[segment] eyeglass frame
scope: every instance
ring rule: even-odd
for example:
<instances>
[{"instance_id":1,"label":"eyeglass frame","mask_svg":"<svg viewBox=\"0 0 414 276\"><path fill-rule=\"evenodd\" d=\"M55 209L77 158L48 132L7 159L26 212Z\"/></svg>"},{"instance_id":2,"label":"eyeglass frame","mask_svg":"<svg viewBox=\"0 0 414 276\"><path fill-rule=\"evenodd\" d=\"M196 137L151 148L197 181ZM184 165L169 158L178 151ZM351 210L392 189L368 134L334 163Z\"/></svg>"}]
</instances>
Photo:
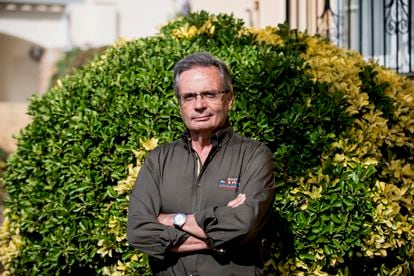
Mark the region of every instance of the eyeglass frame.
<instances>
[{"instance_id":1,"label":"eyeglass frame","mask_svg":"<svg viewBox=\"0 0 414 276\"><path fill-rule=\"evenodd\" d=\"M179 101L185 103L189 103L194 102L197 98L199 95L203 101L205 99L208 101L213 100L211 101L216 101L214 100L219 99L219 95L223 95L228 93L231 92L227 89L224 89L220 91L210 90L198 92L191 92L180 94L178 96ZM213 94L212 96L214 97L210 98L207 96L209 93ZM184 99L185 96L193 97L190 99Z\"/></svg>"}]
</instances>

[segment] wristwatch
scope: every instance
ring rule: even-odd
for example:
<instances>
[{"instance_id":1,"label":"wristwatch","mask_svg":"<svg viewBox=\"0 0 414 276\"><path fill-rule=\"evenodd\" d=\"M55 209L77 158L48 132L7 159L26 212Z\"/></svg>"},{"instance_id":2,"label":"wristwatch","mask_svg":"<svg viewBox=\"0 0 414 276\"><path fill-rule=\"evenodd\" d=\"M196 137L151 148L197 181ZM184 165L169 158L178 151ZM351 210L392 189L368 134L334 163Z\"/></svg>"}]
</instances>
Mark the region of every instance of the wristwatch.
<instances>
[{"instance_id":1,"label":"wristwatch","mask_svg":"<svg viewBox=\"0 0 414 276\"><path fill-rule=\"evenodd\" d=\"M179 213L175 214L175 215L173 219L173 223L174 227L178 228L176 229L181 229L184 224L185 224L186 220L186 214L182 213Z\"/></svg>"}]
</instances>

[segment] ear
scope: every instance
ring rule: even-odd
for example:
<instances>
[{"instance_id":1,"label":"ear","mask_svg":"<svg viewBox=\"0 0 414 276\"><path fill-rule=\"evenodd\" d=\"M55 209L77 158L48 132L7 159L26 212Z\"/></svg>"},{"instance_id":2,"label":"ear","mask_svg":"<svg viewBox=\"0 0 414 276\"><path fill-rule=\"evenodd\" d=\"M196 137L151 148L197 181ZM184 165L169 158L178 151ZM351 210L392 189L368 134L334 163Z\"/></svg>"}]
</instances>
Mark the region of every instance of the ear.
<instances>
[{"instance_id":1,"label":"ear","mask_svg":"<svg viewBox=\"0 0 414 276\"><path fill-rule=\"evenodd\" d=\"M231 93L228 94L227 101L227 106L228 110L231 110L233 103L234 99L234 95L232 91Z\"/></svg>"}]
</instances>

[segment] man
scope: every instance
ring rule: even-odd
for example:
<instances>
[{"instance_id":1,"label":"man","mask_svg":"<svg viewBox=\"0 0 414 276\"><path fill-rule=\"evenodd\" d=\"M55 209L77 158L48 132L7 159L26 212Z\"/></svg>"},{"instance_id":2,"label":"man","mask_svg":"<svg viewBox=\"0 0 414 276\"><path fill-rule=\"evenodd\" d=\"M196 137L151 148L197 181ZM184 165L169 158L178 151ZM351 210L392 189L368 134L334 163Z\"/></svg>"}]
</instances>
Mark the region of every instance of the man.
<instances>
[{"instance_id":1,"label":"man","mask_svg":"<svg viewBox=\"0 0 414 276\"><path fill-rule=\"evenodd\" d=\"M179 102L181 116L187 130L180 140L161 146L150 152L140 172L130 198L127 233L130 244L151 256L150 265L154 275L261 275L263 266L261 251L260 234L268 216L274 199L273 166L271 151L261 143L241 136L232 132L227 115L234 98L230 74L225 64L207 53L197 53L186 57L177 63L174 69L174 89Z\"/></svg>"}]
</instances>

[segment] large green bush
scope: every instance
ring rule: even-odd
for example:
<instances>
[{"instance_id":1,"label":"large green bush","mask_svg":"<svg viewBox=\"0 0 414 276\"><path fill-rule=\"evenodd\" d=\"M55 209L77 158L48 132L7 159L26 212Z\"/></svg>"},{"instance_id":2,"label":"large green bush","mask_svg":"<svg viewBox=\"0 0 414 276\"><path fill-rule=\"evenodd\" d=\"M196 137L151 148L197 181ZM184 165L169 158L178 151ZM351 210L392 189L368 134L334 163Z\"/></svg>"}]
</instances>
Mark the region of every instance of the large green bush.
<instances>
[{"instance_id":1,"label":"large green bush","mask_svg":"<svg viewBox=\"0 0 414 276\"><path fill-rule=\"evenodd\" d=\"M196 51L209 51L229 64L233 72L236 103L231 112L231 121L237 132L264 142L273 150L277 191L272 217L264 237L267 274L407 275L414 270L413 152L414 115L413 86L411 82L371 61L366 61L356 53L337 48L321 38L290 30L285 26L257 30L246 28L242 21L228 15L211 15L204 12L179 19L163 27L157 36L121 42L108 49L81 69L61 80L43 96L33 98L29 110L33 122L21 132L16 153L9 159L5 183L7 192L5 220L0 237L0 257L7 271L12 274L53 275L76 274L149 274L145 255L128 247L125 234L128 193L146 153L156 142L165 143L177 138L183 130L172 86L172 68L180 58Z\"/></svg>"}]
</instances>

